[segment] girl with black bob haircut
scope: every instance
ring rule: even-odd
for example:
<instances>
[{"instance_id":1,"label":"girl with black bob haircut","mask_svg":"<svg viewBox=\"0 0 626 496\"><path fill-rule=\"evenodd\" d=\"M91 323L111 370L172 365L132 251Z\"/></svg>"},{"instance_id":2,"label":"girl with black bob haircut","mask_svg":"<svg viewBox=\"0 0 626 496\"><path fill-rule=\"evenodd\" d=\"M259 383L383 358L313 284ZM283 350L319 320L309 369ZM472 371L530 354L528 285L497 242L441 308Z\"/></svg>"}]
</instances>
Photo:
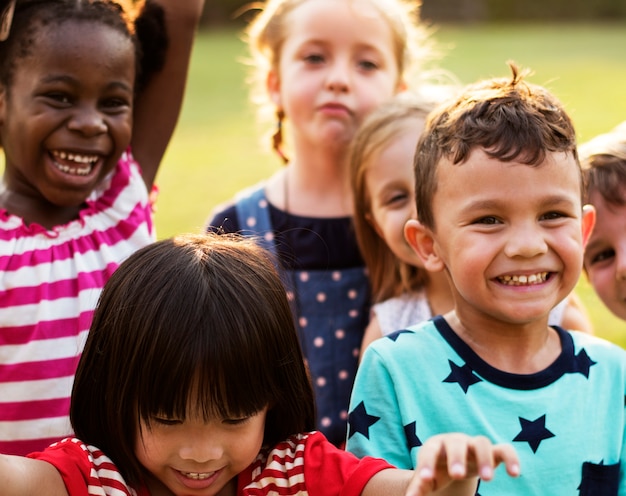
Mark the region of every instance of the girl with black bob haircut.
<instances>
[{"instance_id":1,"label":"girl with black bob haircut","mask_svg":"<svg viewBox=\"0 0 626 496\"><path fill-rule=\"evenodd\" d=\"M330 444L320 432L311 432L314 425L314 399L288 302L271 256L253 240L224 235L183 235L149 245L129 257L109 279L100 297L72 390L71 420L77 436L26 457L0 455L0 474L4 496L32 495L45 486L47 495L110 494L156 495L295 494L430 494L435 487L450 491L436 494L474 494L477 472L489 478L495 466L504 460L510 474L517 473L517 457L509 445L492 446L485 438L454 434L438 435L425 443L423 463L417 472L396 470L379 458L358 458Z\"/></svg>"}]
</instances>

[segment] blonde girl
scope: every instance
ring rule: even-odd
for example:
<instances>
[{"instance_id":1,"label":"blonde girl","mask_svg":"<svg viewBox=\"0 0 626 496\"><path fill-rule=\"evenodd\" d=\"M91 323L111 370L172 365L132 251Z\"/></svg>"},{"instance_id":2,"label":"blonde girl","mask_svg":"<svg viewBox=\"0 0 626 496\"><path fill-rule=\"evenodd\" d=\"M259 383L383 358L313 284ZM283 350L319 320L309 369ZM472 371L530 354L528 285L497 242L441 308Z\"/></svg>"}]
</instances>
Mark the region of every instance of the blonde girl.
<instances>
[{"instance_id":1,"label":"blonde girl","mask_svg":"<svg viewBox=\"0 0 626 496\"><path fill-rule=\"evenodd\" d=\"M318 427L338 446L345 440L348 401L358 361L359 350L369 311L368 281L351 225L353 210L348 168L349 146L360 123L375 108L406 88L418 62L426 61L429 51L425 29L418 22L418 3L406 0L270 0L263 4L246 31L254 71L252 75L252 97L264 112L269 108L278 123L272 145L286 166L265 181L239 194L234 203L215 209L207 229L229 232L240 232L259 237L267 247L277 252L306 357L312 374L318 408Z\"/></svg>"}]
</instances>

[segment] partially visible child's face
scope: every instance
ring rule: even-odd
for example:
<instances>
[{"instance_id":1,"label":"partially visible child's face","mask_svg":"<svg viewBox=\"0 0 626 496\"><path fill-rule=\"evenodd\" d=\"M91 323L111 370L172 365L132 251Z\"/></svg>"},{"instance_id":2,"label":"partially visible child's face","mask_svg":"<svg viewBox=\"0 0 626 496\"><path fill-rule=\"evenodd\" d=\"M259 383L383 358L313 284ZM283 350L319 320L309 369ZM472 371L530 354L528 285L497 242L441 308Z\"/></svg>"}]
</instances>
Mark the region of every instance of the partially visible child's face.
<instances>
[{"instance_id":1,"label":"partially visible child's face","mask_svg":"<svg viewBox=\"0 0 626 496\"><path fill-rule=\"evenodd\" d=\"M168 494L164 489L177 496L186 496L192 494L207 496L217 495L228 483L236 483L236 477L254 461L262 446L267 408L253 416L245 418L225 419L216 419L206 423L202 417L187 419L183 422L175 419L155 418L149 425L141 421L138 437L135 442L135 451L138 460L151 475L147 485L151 494Z\"/></svg>"},{"instance_id":2,"label":"partially visible child's face","mask_svg":"<svg viewBox=\"0 0 626 496\"><path fill-rule=\"evenodd\" d=\"M421 267L421 262L404 237L404 226L407 220L416 217L413 164L413 158L420 131L423 127L423 120L415 118L407 121L402 132L392 138L386 146L372 156L367 164L365 178L365 187L370 199L370 210L368 219L378 234L385 242L395 256L405 263Z\"/></svg>"},{"instance_id":3,"label":"partially visible child's face","mask_svg":"<svg viewBox=\"0 0 626 496\"><path fill-rule=\"evenodd\" d=\"M12 85L2 93L0 116L1 126L1 138L6 158L5 184L12 191L30 197L42 197L52 205L68 207L80 206L105 175L115 167L117 161L130 142L132 125L132 110L135 74L135 52L131 41L121 33L96 21L68 21L59 26L39 27L29 55L17 61Z\"/></svg>"},{"instance_id":4,"label":"partially visible child's face","mask_svg":"<svg viewBox=\"0 0 626 496\"><path fill-rule=\"evenodd\" d=\"M596 222L585 251L584 265L589 280L598 296L612 313L621 319L626 320L626 205L617 205L607 203L600 193L595 192L590 195L590 203L596 208L597 216ZM623 196L626 202L626 188Z\"/></svg>"},{"instance_id":5,"label":"partially visible child's face","mask_svg":"<svg viewBox=\"0 0 626 496\"><path fill-rule=\"evenodd\" d=\"M584 241L593 223L593 211L583 211L581 204L581 180L575 159L568 153L549 153L541 166L529 166L515 162L507 163L491 158L481 149L475 149L464 163L455 165L445 159L440 162L437 172L437 190L432 201L436 227L433 250L451 277L458 315L470 316L478 321L496 321L519 325L547 318L551 309L568 295L577 283L582 266Z\"/></svg>"},{"instance_id":6,"label":"partially visible child's face","mask_svg":"<svg viewBox=\"0 0 626 496\"><path fill-rule=\"evenodd\" d=\"M366 0L353 1L339 0L310 0L304 2L289 13L285 23L286 29L285 40L281 50L278 71L268 77L268 89L275 105L283 109L293 128L294 142L320 146L345 146L353 137L357 127L367 113L398 91L400 86L398 64L395 56L392 29L376 9Z\"/></svg>"}]
</instances>

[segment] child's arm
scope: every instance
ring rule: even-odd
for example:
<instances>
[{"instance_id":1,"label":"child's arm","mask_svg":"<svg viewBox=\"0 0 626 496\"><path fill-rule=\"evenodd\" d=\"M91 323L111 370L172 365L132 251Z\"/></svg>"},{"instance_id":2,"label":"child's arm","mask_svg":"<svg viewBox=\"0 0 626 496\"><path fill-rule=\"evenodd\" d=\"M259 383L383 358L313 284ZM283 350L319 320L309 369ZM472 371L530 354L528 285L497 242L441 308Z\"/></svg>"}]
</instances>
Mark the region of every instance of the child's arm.
<instances>
[{"instance_id":1,"label":"child's arm","mask_svg":"<svg viewBox=\"0 0 626 496\"><path fill-rule=\"evenodd\" d=\"M561 327L568 330L577 330L592 334L594 333L593 326L583 302L573 290L567 298L567 304L564 311L561 323Z\"/></svg>"},{"instance_id":2,"label":"child's arm","mask_svg":"<svg viewBox=\"0 0 626 496\"><path fill-rule=\"evenodd\" d=\"M519 460L512 445L494 445L486 438L482 436L472 437L458 432L434 436L426 441L420 449L418 456L418 464L415 471L399 470L384 470L375 475L366 486L362 494L370 496L386 494L406 494L406 496L424 496L428 495L449 496L473 496L476 491L478 476L487 481L492 479L495 468L501 463L505 463L508 474L515 477L519 475Z\"/></svg>"},{"instance_id":3,"label":"child's arm","mask_svg":"<svg viewBox=\"0 0 626 496\"><path fill-rule=\"evenodd\" d=\"M60 474L52 465L44 461L31 459L23 457L6 455L0 455L0 482L1 492L3 496L30 496L38 494L44 494L47 496L69 496Z\"/></svg>"},{"instance_id":4,"label":"child's arm","mask_svg":"<svg viewBox=\"0 0 626 496\"><path fill-rule=\"evenodd\" d=\"M203 8L204 0L149 0L164 8L168 45L163 68L151 76L148 83L137 96L134 106L134 119L131 144L134 156L142 168L144 180L149 189L152 185L159 166L175 128L179 116L184 94L191 52L196 30Z\"/></svg>"},{"instance_id":5,"label":"child's arm","mask_svg":"<svg viewBox=\"0 0 626 496\"><path fill-rule=\"evenodd\" d=\"M371 319L368 325L365 330L362 341L360 352L359 359L360 361L367 347L374 341L382 337L382 332L376 314L372 313Z\"/></svg>"}]
</instances>

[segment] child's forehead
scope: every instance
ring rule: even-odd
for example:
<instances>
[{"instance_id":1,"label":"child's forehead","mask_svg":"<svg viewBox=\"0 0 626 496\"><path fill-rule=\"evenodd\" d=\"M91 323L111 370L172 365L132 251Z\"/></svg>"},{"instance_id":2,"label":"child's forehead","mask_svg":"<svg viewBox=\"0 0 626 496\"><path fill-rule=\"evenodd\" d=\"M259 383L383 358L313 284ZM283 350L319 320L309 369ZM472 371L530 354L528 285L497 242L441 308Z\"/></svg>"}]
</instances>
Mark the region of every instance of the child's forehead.
<instances>
[{"instance_id":1,"label":"child's forehead","mask_svg":"<svg viewBox=\"0 0 626 496\"><path fill-rule=\"evenodd\" d=\"M114 26L97 18L75 18L71 17L66 19L61 19L54 22L39 22L39 25L35 31L35 39L49 42L52 39L60 39L77 38L85 40L92 36L107 36L123 38L128 40L129 45L133 45L130 33L124 31L119 27Z\"/></svg>"},{"instance_id":2,"label":"child's forehead","mask_svg":"<svg viewBox=\"0 0 626 496\"><path fill-rule=\"evenodd\" d=\"M36 32L33 45L28 54L29 57L44 65L54 60L68 61L73 60L82 60L88 63L97 63L126 66L134 71L136 52L133 41L130 37L114 27L92 20L78 20L71 19L63 21L60 25L44 25Z\"/></svg>"},{"instance_id":3,"label":"child's forehead","mask_svg":"<svg viewBox=\"0 0 626 496\"><path fill-rule=\"evenodd\" d=\"M525 163L523 155L517 159L509 160L503 160L489 155L488 151L483 148L477 147L470 151L466 159L459 163L453 163L451 157L442 157L437 165L436 179L437 183L437 191L444 189L449 185L455 187L461 184L467 184L469 189L479 190L486 189L496 184L513 188L520 186L514 183L526 177L532 180L533 176L546 178L550 177L550 188L564 190L570 189L577 194L582 194L582 173L579 165L574 155L569 152L546 152L544 159L536 164Z\"/></svg>"}]
</instances>

